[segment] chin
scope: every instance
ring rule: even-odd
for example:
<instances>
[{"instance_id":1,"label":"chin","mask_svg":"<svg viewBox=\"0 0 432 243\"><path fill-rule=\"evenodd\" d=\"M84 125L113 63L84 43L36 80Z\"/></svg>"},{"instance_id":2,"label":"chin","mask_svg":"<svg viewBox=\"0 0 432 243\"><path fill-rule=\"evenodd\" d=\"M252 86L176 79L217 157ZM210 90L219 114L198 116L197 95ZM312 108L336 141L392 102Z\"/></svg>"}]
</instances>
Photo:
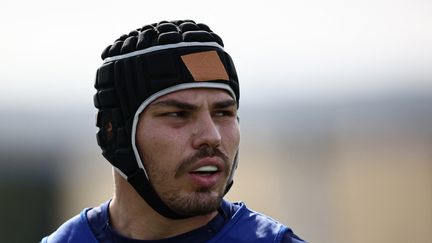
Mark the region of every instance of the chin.
<instances>
[{"instance_id":1,"label":"chin","mask_svg":"<svg viewBox=\"0 0 432 243\"><path fill-rule=\"evenodd\" d=\"M169 207L178 213L185 215L192 216L196 216L209 214L218 210L223 198L223 194L214 191L210 191L207 189L201 189L192 193L187 193L187 195L178 195L181 193L177 193L177 196L169 198L169 202L166 202Z\"/></svg>"}]
</instances>

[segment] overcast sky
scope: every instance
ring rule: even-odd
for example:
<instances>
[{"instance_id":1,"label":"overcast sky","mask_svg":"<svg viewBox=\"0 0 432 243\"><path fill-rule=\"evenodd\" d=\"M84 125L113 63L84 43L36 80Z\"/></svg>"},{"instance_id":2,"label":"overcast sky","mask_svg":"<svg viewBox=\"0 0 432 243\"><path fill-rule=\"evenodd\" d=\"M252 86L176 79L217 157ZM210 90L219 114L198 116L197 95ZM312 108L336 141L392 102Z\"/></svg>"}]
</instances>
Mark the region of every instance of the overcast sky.
<instances>
[{"instance_id":1,"label":"overcast sky","mask_svg":"<svg viewBox=\"0 0 432 243\"><path fill-rule=\"evenodd\" d=\"M3 0L0 9L0 68L0 107L43 107L86 106L92 102L94 75L101 63L100 54L103 49L121 35L144 25L162 20L190 19L207 24L224 39L226 49L234 59L240 79L243 99L252 100L261 97L301 97L351 95L394 89L432 90L432 0L371 0L353 1L347 0L241 1L95 1L55 1L47 0L35 1Z\"/></svg>"}]
</instances>

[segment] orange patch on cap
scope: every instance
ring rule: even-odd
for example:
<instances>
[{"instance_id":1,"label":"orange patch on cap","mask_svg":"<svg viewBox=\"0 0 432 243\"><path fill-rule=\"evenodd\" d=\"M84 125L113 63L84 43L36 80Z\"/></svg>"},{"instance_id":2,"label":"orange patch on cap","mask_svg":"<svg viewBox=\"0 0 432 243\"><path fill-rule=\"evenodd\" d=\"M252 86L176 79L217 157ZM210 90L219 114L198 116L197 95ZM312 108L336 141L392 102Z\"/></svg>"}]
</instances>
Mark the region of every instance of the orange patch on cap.
<instances>
[{"instance_id":1,"label":"orange patch on cap","mask_svg":"<svg viewBox=\"0 0 432 243\"><path fill-rule=\"evenodd\" d=\"M227 72L221 60L216 51L204 51L206 52L201 52L189 54L181 56L181 58L186 66L193 77L195 81L223 80L229 81L229 78Z\"/></svg>"}]
</instances>

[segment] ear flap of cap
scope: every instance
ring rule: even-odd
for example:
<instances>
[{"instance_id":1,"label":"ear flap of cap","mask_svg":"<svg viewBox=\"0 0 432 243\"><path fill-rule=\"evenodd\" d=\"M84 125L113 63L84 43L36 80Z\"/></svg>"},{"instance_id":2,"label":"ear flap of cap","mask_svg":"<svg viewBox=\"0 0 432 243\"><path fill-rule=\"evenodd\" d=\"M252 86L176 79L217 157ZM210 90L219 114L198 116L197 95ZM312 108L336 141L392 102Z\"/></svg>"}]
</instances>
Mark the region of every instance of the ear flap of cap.
<instances>
[{"instance_id":1,"label":"ear flap of cap","mask_svg":"<svg viewBox=\"0 0 432 243\"><path fill-rule=\"evenodd\" d=\"M124 60L115 61L114 67L115 79L115 88L118 94L118 98L120 102L120 107L123 112L123 116L126 118L132 115L139 105L138 103L137 90L136 83L137 85L137 78L135 69L136 67L135 58L122 59Z\"/></svg>"}]
</instances>

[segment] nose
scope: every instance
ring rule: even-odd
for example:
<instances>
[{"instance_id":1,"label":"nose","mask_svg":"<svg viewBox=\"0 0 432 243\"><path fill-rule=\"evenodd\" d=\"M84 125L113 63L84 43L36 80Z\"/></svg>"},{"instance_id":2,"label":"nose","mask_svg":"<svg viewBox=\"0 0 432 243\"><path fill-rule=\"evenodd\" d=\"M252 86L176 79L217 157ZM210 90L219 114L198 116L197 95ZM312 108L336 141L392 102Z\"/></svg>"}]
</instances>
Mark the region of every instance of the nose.
<instances>
[{"instance_id":1,"label":"nose","mask_svg":"<svg viewBox=\"0 0 432 243\"><path fill-rule=\"evenodd\" d=\"M193 148L198 149L202 146L208 146L214 148L218 147L221 142L221 134L218 126L212 118L210 114L202 114L196 121L193 128L192 135L192 140L193 138L192 144Z\"/></svg>"}]
</instances>

